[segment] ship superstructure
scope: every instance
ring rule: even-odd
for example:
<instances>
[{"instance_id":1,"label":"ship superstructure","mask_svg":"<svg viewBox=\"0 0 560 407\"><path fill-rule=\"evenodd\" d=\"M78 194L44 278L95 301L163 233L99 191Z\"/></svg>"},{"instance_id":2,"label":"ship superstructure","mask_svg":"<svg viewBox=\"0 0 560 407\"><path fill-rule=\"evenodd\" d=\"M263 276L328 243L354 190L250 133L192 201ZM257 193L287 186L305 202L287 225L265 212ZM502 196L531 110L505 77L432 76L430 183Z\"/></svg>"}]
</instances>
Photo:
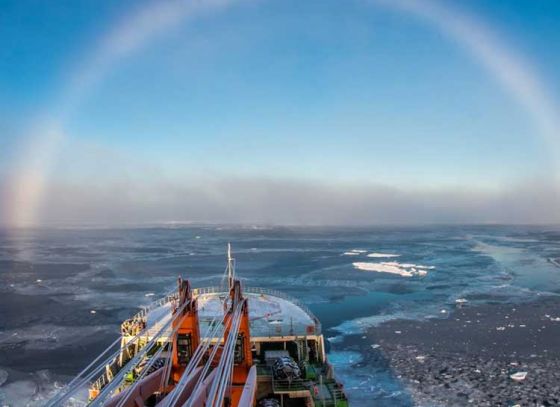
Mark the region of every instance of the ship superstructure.
<instances>
[{"instance_id":1,"label":"ship superstructure","mask_svg":"<svg viewBox=\"0 0 560 407\"><path fill-rule=\"evenodd\" d=\"M327 360L320 322L307 307L282 293L267 289L244 287L235 275L235 266L229 245L224 285L193 289L188 280L178 279L178 290L151 304L121 325L121 337L64 388L47 406L85 405L89 406L134 407L156 406L161 407L220 407L224 406L243 407L295 407L299 406L348 407L348 401Z\"/></svg>"}]
</instances>

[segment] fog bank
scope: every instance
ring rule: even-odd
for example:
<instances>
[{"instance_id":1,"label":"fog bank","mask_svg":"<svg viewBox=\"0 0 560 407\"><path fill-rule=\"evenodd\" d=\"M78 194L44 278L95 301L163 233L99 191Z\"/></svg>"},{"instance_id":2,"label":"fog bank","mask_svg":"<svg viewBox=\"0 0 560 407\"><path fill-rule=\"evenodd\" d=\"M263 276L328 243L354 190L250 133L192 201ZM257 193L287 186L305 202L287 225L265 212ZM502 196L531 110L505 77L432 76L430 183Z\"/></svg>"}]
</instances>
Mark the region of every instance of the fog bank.
<instances>
[{"instance_id":1,"label":"fog bank","mask_svg":"<svg viewBox=\"0 0 560 407\"><path fill-rule=\"evenodd\" d=\"M474 187L402 188L374 184L324 183L258 178L216 178L195 182L176 183L168 182L143 182L124 180L101 184L72 184L68 183L50 184L38 209L41 224L134 224L172 222L247 223L314 225L356 225L450 223L506 223L511 224L560 223L560 188L552 182L528 182L492 190ZM0 208L3 215L2 224L10 224L7 208ZM9 191L4 189L1 204L7 204Z\"/></svg>"}]
</instances>

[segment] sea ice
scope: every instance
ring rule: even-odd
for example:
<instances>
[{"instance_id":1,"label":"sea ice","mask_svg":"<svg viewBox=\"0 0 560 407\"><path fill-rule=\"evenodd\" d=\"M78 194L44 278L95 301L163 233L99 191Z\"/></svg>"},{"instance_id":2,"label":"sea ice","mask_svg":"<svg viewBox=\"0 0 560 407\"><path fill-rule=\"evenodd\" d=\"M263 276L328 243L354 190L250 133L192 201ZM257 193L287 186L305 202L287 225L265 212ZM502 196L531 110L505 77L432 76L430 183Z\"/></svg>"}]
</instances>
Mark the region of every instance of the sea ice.
<instances>
[{"instance_id":1,"label":"sea ice","mask_svg":"<svg viewBox=\"0 0 560 407\"><path fill-rule=\"evenodd\" d=\"M29 404L38 391L38 387L36 383L32 381L28 380L19 381L13 382L3 386L0 392L0 401L3 403L8 403L8 407L12 403L16 402L20 405L25 406Z\"/></svg>"},{"instance_id":2,"label":"sea ice","mask_svg":"<svg viewBox=\"0 0 560 407\"><path fill-rule=\"evenodd\" d=\"M0 369L0 386L2 386L7 380L9 375L7 371Z\"/></svg>"}]
</instances>

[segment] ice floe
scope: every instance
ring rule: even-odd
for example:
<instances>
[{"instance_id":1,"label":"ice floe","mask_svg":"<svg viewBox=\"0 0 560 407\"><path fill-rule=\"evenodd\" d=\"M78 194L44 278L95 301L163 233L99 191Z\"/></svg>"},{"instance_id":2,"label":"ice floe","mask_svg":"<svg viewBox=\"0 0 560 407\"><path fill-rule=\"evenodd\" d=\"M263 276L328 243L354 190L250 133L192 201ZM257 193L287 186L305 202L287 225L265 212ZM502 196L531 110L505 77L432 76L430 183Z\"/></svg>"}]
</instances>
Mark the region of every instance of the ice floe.
<instances>
[{"instance_id":1,"label":"ice floe","mask_svg":"<svg viewBox=\"0 0 560 407\"><path fill-rule=\"evenodd\" d=\"M524 381L528 373L526 372L517 372L515 373L510 375L510 378L515 381Z\"/></svg>"},{"instance_id":2,"label":"ice floe","mask_svg":"<svg viewBox=\"0 0 560 407\"><path fill-rule=\"evenodd\" d=\"M378 253L374 252L367 255L367 257L376 258L389 258L400 257L400 255L398 254L379 253Z\"/></svg>"},{"instance_id":3,"label":"ice floe","mask_svg":"<svg viewBox=\"0 0 560 407\"><path fill-rule=\"evenodd\" d=\"M352 250L344 252L343 255L348 256L357 256L361 254L363 254L367 252L367 250L359 249L352 249Z\"/></svg>"},{"instance_id":4,"label":"ice floe","mask_svg":"<svg viewBox=\"0 0 560 407\"><path fill-rule=\"evenodd\" d=\"M435 268L432 266L425 266L408 263L388 262L381 262L377 263L373 262L354 262L353 265L356 269L363 271L367 271L387 273L399 275L404 277L423 276L427 275L427 270Z\"/></svg>"}]
</instances>

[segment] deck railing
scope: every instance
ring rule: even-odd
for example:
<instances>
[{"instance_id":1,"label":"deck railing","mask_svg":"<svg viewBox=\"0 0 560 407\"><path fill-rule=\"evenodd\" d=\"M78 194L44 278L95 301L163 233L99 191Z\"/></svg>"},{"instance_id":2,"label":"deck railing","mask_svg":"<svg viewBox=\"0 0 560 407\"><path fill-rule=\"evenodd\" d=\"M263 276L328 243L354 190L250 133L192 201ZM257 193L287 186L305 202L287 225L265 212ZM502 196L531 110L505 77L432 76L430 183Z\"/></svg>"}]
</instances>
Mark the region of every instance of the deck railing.
<instances>
[{"instance_id":1,"label":"deck railing","mask_svg":"<svg viewBox=\"0 0 560 407\"><path fill-rule=\"evenodd\" d=\"M274 289L259 287L250 287L244 286L242 291L245 293L264 295L268 295L284 299L294 304L300 308L310 317L314 324L315 328L315 334L319 335L321 332L321 325L318 319L309 308L298 299L283 292ZM221 293L226 294L228 289L224 286L212 286L193 289L193 295L210 294Z\"/></svg>"}]
</instances>

